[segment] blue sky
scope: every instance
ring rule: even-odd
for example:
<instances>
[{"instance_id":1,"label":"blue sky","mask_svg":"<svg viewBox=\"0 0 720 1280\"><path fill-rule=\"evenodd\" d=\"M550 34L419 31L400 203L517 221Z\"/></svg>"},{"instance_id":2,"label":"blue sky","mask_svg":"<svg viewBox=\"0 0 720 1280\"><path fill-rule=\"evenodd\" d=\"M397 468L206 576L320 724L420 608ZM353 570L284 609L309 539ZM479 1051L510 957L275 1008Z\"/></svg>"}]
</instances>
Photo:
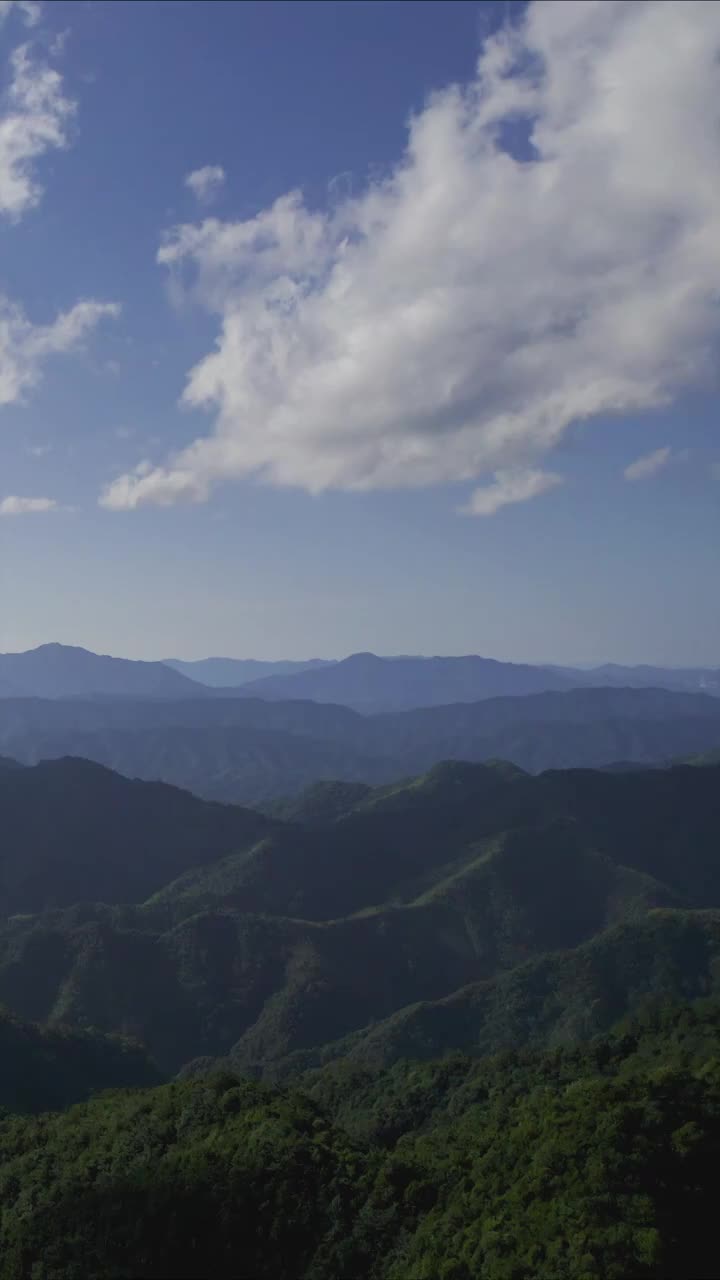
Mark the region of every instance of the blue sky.
<instances>
[{"instance_id":1,"label":"blue sky","mask_svg":"<svg viewBox=\"0 0 720 1280\"><path fill-rule=\"evenodd\" d=\"M699 3L502 5L459 3L54 3L0 6L0 468L0 650L56 640L129 656L339 656L351 651L477 653L516 660L720 663L720 447L717 436L720 165L718 134L720 6Z\"/></svg>"}]
</instances>

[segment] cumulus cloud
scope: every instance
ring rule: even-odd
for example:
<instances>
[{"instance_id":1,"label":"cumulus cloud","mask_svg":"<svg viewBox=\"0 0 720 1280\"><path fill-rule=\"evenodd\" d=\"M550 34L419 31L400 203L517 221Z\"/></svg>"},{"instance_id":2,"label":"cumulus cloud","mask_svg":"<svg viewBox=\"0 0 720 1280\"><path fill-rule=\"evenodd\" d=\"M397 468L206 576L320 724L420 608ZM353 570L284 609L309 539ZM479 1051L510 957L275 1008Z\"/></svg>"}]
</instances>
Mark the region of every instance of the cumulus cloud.
<instances>
[{"instance_id":1,"label":"cumulus cloud","mask_svg":"<svg viewBox=\"0 0 720 1280\"><path fill-rule=\"evenodd\" d=\"M627 466L623 473L625 480L630 481L635 481L651 477L666 466L671 460L671 447L662 447L640 457Z\"/></svg>"},{"instance_id":2,"label":"cumulus cloud","mask_svg":"<svg viewBox=\"0 0 720 1280\"><path fill-rule=\"evenodd\" d=\"M711 365L720 322L720 5L698 0L543 0L484 42L474 81L436 93L410 123L406 151L390 174L320 212L293 191L246 221L209 219L176 227L165 236L157 258L182 287L219 319L216 346L189 372L183 404L215 413L212 430L159 466L145 464L111 484L100 500L111 508L205 500L216 481L252 474L271 484L356 490L466 482L498 471L500 477L469 504L481 512L508 488L507 474L531 475L573 422L613 412L646 410L666 402Z\"/></svg>"},{"instance_id":3,"label":"cumulus cloud","mask_svg":"<svg viewBox=\"0 0 720 1280\"><path fill-rule=\"evenodd\" d=\"M4 517L39 512L46 512L57 508L56 500L45 497L30 497L8 496L0 501L0 516Z\"/></svg>"},{"instance_id":4,"label":"cumulus cloud","mask_svg":"<svg viewBox=\"0 0 720 1280\"><path fill-rule=\"evenodd\" d=\"M559 474L535 469L518 469L496 472L492 483L475 490L466 506L461 509L464 514L479 516L490 516L505 505L526 501L550 490L563 483L563 479Z\"/></svg>"},{"instance_id":5,"label":"cumulus cloud","mask_svg":"<svg viewBox=\"0 0 720 1280\"><path fill-rule=\"evenodd\" d=\"M36 205L43 192L35 173L36 161L49 150L66 147L68 143L67 126L76 106L63 92L62 79L58 72L44 64L34 61L26 44L13 51L10 60L10 82L0 105L0 214L16 220L28 209Z\"/></svg>"},{"instance_id":6,"label":"cumulus cloud","mask_svg":"<svg viewBox=\"0 0 720 1280\"><path fill-rule=\"evenodd\" d=\"M81 301L46 325L33 325L18 304L0 296L0 406L21 401L26 393L37 384L41 376L42 364L48 356L66 354L78 348L84 339L103 318L115 316L120 312L118 304L91 301Z\"/></svg>"},{"instance_id":7,"label":"cumulus cloud","mask_svg":"<svg viewBox=\"0 0 720 1280\"><path fill-rule=\"evenodd\" d=\"M224 169L220 166L207 165L191 172L185 177L185 184L201 203L211 203L224 183L226 175Z\"/></svg>"}]
</instances>

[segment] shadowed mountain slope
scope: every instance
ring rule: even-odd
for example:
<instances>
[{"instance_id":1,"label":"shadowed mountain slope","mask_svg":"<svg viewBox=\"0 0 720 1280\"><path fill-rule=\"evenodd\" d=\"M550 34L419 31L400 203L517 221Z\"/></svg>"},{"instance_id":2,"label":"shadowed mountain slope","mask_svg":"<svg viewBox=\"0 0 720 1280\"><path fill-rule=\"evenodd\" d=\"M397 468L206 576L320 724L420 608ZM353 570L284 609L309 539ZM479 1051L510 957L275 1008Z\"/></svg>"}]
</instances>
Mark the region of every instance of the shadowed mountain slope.
<instances>
[{"instance_id":1,"label":"shadowed mountain slope","mask_svg":"<svg viewBox=\"0 0 720 1280\"><path fill-rule=\"evenodd\" d=\"M3 838L0 854L0 913L29 912L89 899L123 902L139 901L174 876L253 842L273 828L270 822L257 813L234 807L211 804L168 785L131 781L87 760L62 759L23 769L0 770L0 823Z\"/></svg>"}]
</instances>

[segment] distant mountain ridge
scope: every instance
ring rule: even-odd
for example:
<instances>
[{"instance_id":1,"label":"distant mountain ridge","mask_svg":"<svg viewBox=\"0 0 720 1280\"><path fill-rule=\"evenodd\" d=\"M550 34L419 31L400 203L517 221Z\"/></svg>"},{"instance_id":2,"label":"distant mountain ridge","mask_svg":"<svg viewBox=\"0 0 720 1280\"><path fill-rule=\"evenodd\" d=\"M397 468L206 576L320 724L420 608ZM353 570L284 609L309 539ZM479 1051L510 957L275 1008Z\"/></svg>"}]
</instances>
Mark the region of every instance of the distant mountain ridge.
<instances>
[{"instance_id":1,"label":"distant mountain ridge","mask_svg":"<svg viewBox=\"0 0 720 1280\"><path fill-rule=\"evenodd\" d=\"M706 695L653 689L589 688L463 703L370 716L334 704L306 701L269 701L236 695L169 699L0 699L0 753L26 764L69 755L92 759L130 777L164 781L188 788L203 798L257 805L292 796L314 782L385 783L422 772L443 759L482 761L502 757L533 773L553 768L664 764L671 760L705 754L720 748L720 700Z\"/></svg>"},{"instance_id":2,"label":"distant mountain ridge","mask_svg":"<svg viewBox=\"0 0 720 1280\"><path fill-rule=\"evenodd\" d=\"M622 667L611 664L585 671L576 668L509 663L473 655L462 657L382 657L369 653L357 653L334 664L290 674L277 674L243 685L240 694L268 699L305 699L342 704L366 714L406 710L507 696L521 697L543 692L555 692L583 687L667 688L674 691L699 692L720 696L720 669L675 670L652 667Z\"/></svg>"},{"instance_id":3,"label":"distant mountain ridge","mask_svg":"<svg viewBox=\"0 0 720 1280\"><path fill-rule=\"evenodd\" d=\"M357 653L332 665L290 675L270 676L244 686L242 692L247 695L270 699L298 698L337 703L368 714L461 702L472 702L491 697L508 695L521 696L548 690L563 690L573 687L571 679L562 674L529 665L506 663L473 655L465 657L409 657L385 658L369 653Z\"/></svg>"},{"instance_id":4,"label":"distant mountain ridge","mask_svg":"<svg viewBox=\"0 0 720 1280\"><path fill-rule=\"evenodd\" d=\"M0 654L0 696L58 698L98 695L173 698L205 694L204 688L159 662L137 661L96 654L83 648L52 643L25 652Z\"/></svg>"},{"instance_id":5,"label":"distant mountain ridge","mask_svg":"<svg viewBox=\"0 0 720 1280\"><path fill-rule=\"evenodd\" d=\"M0 698L22 697L71 698L260 698L266 701L312 701L346 706L365 715L474 702L501 697L526 697L534 694L592 687L631 688L663 687L677 692L701 692L720 697L720 669L667 669L647 666L625 667L609 664L591 670L505 662L474 655L455 657L383 656L360 652L338 661L320 659L274 662L216 657L189 662L171 658L164 662L146 662L95 654L83 648L52 643L21 653L0 654Z\"/></svg>"}]
</instances>

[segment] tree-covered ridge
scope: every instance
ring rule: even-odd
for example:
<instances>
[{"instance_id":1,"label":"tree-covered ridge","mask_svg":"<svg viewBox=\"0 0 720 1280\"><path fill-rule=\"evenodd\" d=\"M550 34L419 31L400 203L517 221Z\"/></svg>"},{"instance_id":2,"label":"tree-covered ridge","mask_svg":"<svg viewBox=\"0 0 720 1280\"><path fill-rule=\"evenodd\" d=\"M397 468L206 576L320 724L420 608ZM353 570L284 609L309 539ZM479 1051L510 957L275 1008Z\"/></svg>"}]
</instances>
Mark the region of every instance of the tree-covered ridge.
<instances>
[{"instance_id":1,"label":"tree-covered ridge","mask_svg":"<svg viewBox=\"0 0 720 1280\"><path fill-rule=\"evenodd\" d=\"M229 1057L236 1068L277 1079L342 1055L382 1065L406 1054L425 1058L452 1048L489 1052L506 1045L571 1043L605 1029L649 994L673 998L702 995L715 989L720 885L717 770L685 768L641 774L551 773L535 778L512 766L450 763L415 780L374 790L337 788L309 798L309 822L286 824L206 804L166 788L128 783L90 765L80 772L85 784L103 783L86 810L101 817L104 788L118 784L120 797L161 799L176 824L187 811L239 834L237 852L203 861L141 903L92 903L9 918L0 929L0 999L24 1018L116 1032L141 1040L164 1071L173 1072L197 1058ZM154 849L145 838L142 877L157 884L168 858L188 857L189 823ZM116 867L138 859L118 841ZM76 803L83 793L80 787L60 794Z\"/></svg>"},{"instance_id":2,"label":"tree-covered ridge","mask_svg":"<svg viewBox=\"0 0 720 1280\"><path fill-rule=\"evenodd\" d=\"M70 1280L84 1274L99 1280L250 1276L270 1280L408 1280L536 1280L684 1280L716 1276L715 1185L720 1143L720 1014L714 1002L695 1007L661 1008L582 1049L539 1054L506 1054L479 1062L457 1055L428 1064L401 1063L380 1075L341 1064L307 1078L299 1090L278 1092L225 1073L138 1092L109 1093L60 1115L0 1120L0 1278Z\"/></svg>"}]
</instances>

